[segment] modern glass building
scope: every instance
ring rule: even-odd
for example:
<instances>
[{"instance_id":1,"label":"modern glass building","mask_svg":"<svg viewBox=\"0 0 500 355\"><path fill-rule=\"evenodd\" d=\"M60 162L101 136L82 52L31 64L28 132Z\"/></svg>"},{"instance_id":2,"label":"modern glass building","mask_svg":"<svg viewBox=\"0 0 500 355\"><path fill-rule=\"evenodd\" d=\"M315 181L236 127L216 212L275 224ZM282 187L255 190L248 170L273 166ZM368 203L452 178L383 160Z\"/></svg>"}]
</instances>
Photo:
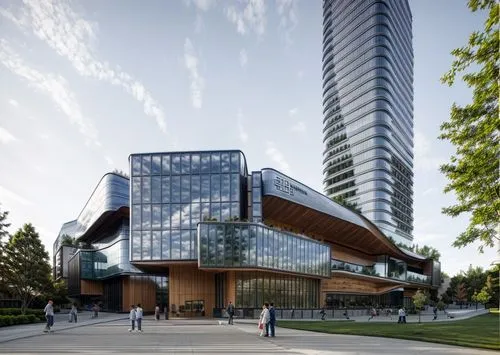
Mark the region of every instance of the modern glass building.
<instances>
[{"instance_id":1,"label":"modern glass building","mask_svg":"<svg viewBox=\"0 0 500 355\"><path fill-rule=\"evenodd\" d=\"M324 139L325 149L323 153L324 192L329 197L338 197L353 204L365 216L379 227L383 233L398 242L408 244L412 241L413 217L413 74L412 17L408 0L323 0L323 87Z\"/></svg>"},{"instance_id":2,"label":"modern glass building","mask_svg":"<svg viewBox=\"0 0 500 355\"><path fill-rule=\"evenodd\" d=\"M64 225L54 245L56 252L64 247L61 240L65 232L72 235L79 242L67 264L62 260L62 271L67 270L70 295L85 303L98 300L109 310L124 310L132 303L142 303L147 311L152 311L156 303L168 307L173 316L219 316L229 300L235 304L239 316L257 317L264 302L274 302L280 311L279 317L311 317L320 306L332 309L348 307L365 309L371 305L400 305L408 302L418 288L431 289L440 285L440 263L399 248L366 218L288 176L270 168L249 172L243 152L230 150L131 154L130 159L130 187L128 178L114 174L105 174L77 219Z\"/></svg>"}]
</instances>

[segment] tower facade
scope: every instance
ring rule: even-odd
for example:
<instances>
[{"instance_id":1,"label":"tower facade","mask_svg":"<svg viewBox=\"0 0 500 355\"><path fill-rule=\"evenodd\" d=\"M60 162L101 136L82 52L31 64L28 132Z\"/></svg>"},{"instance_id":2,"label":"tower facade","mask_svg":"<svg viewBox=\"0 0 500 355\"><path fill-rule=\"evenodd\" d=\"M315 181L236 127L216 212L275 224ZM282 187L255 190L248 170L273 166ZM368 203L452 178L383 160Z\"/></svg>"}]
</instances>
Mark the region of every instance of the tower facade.
<instances>
[{"instance_id":1,"label":"tower facade","mask_svg":"<svg viewBox=\"0 0 500 355\"><path fill-rule=\"evenodd\" d=\"M377 225L388 237L407 244L412 241L413 219L413 70L412 17L408 0L323 0L323 124L324 144L323 161L324 189L327 196L348 203Z\"/></svg>"}]
</instances>

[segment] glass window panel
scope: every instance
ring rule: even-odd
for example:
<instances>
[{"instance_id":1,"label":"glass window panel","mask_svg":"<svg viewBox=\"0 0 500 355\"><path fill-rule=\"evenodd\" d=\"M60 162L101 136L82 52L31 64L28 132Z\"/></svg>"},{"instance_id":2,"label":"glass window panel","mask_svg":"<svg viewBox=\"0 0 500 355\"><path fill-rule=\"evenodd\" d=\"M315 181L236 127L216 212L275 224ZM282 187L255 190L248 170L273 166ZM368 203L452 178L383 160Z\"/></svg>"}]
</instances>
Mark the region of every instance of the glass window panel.
<instances>
[{"instance_id":1,"label":"glass window panel","mask_svg":"<svg viewBox=\"0 0 500 355\"><path fill-rule=\"evenodd\" d=\"M252 186L253 188L257 188L261 186L261 174L259 173L253 173L252 176Z\"/></svg>"},{"instance_id":2,"label":"glass window panel","mask_svg":"<svg viewBox=\"0 0 500 355\"><path fill-rule=\"evenodd\" d=\"M210 175L202 175L201 178L201 201L204 202L209 202L210 200Z\"/></svg>"},{"instance_id":3,"label":"glass window panel","mask_svg":"<svg viewBox=\"0 0 500 355\"><path fill-rule=\"evenodd\" d=\"M150 260L151 258L151 231L143 231L142 234L142 260Z\"/></svg>"},{"instance_id":4,"label":"glass window panel","mask_svg":"<svg viewBox=\"0 0 500 355\"><path fill-rule=\"evenodd\" d=\"M162 234L162 258L163 260L167 260L171 258L170 253L170 231L163 231Z\"/></svg>"},{"instance_id":5,"label":"glass window panel","mask_svg":"<svg viewBox=\"0 0 500 355\"><path fill-rule=\"evenodd\" d=\"M170 175L171 171L170 161L171 163L170 155L163 155L162 158L162 174L165 175Z\"/></svg>"},{"instance_id":6,"label":"glass window panel","mask_svg":"<svg viewBox=\"0 0 500 355\"><path fill-rule=\"evenodd\" d=\"M224 265L224 240L225 234L224 236L225 230L224 225L217 224L216 227L216 265L220 265L220 266Z\"/></svg>"},{"instance_id":7,"label":"glass window panel","mask_svg":"<svg viewBox=\"0 0 500 355\"><path fill-rule=\"evenodd\" d=\"M190 209L190 204L185 204L183 205L182 206L181 225L182 230L183 229L188 229L191 227L190 224L191 220Z\"/></svg>"},{"instance_id":8,"label":"glass window panel","mask_svg":"<svg viewBox=\"0 0 500 355\"><path fill-rule=\"evenodd\" d=\"M152 208L152 229L157 229L155 230L161 229L161 205L153 205Z\"/></svg>"},{"instance_id":9,"label":"glass window panel","mask_svg":"<svg viewBox=\"0 0 500 355\"><path fill-rule=\"evenodd\" d=\"M239 166L240 165L239 161L240 153L236 152L232 152L234 153L231 153L231 172L235 173L240 171Z\"/></svg>"},{"instance_id":10,"label":"glass window panel","mask_svg":"<svg viewBox=\"0 0 500 355\"><path fill-rule=\"evenodd\" d=\"M201 216L201 220L204 221L205 221L209 220L210 216L210 204L206 203L202 204Z\"/></svg>"},{"instance_id":11,"label":"glass window panel","mask_svg":"<svg viewBox=\"0 0 500 355\"><path fill-rule=\"evenodd\" d=\"M194 174L198 174L200 171L200 155L198 154L192 154L191 157L191 173Z\"/></svg>"},{"instance_id":12,"label":"glass window panel","mask_svg":"<svg viewBox=\"0 0 500 355\"><path fill-rule=\"evenodd\" d=\"M261 189L259 188L254 188L252 191L252 199L254 203L260 203L261 201Z\"/></svg>"},{"instance_id":13,"label":"glass window panel","mask_svg":"<svg viewBox=\"0 0 500 355\"><path fill-rule=\"evenodd\" d=\"M215 221L221 221L221 208L220 203L212 203L211 206L211 211L210 215L212 219L215 219Z\"/></svg>"},{"instance_id":14,"label":"glass window panel","mask_svg":"<svg viewBox=\"0 0 500 355\"><path fill-rule=\"evenodd\" d=\"M170 229L170 206L169 204L166 204L162 205L162 229Z\"/></svg>"},{"instance_id":15,"label":"glass window panel","mask_svg":"<svg viewBox=\"0 0 500 355\"><path fill-rule=\"evenodd\" d=\"M221 183L220 175L216 174L215 175L211 175L211 201L215 201L216 202L220 201L221 194L220 181Z\"/></svg>"},{"instance_id":16,"label":"glass window panel","mask_svg":"<svg viewBox=\"0 0 500 355\"><path fill-rule=\"evenodd\" d=\"M241 227L237 223L234 227L234 234L236 243L235 243L233 251L233 256L239 254L239 260L238 265L243 266L248 265L249 251L249 244L248 227L245 233L241 233Z\"/></svg>"},{"instance_id":17,"label":"glass window panel","mask_svg":"<svg viewBox=\"0 0 500 355\"><path fill-rule=\"evenodd\" d=\"M139 231L134 231L132 234L132 256L133 260L141 260L142 253L141 244L141 232Z\"/></svg>"},{"instance_id":18,"label":"glass window panel","mask_svg":"<svg viewBox=\"0 0 500 355\"><path fill-rule=\"evenodd\" d=\"M161 156L157 155L154 155L152 158L152 162L151 173L154 175L160 175L161 173Z\"/></svg>"},{"instance_id":19,"label":"glass window panel","mask_svg":"<svg viewBox=\"0 0 500 355\"><path fill-rule=\"evenodd\" d=\"M224 201L229 201L231 200L230 193L230 175L228 174L225 174L221 175L221 201L226 202Z\"/></svg>"},{"instance_id":20,"label":"glass window panel","mask_svg":"<svg viewBox=\"0 0 500 355\"><path fill-rule=\"evenodd\" d=\"M161 176L152 176L151 181L152 186L151 187L152 202L155 203L161 203L162 198L161 189Z\"/></svg>"},{"instance_id":21,"label":"glass window panel","mask_svg":"<svg viewBox=\"0 0 500 355\"><path fill-rule=\"evenodd\" d=\"M221 170L223 173L226 172L230 172L230 154L228 153L221 153Z\"/></svg>"},{"instance_id":22,"label":"glass window panel","mask_svg":"<svg viewBox=\"0 0 500 355\"><path fill-rule=\"evenodd\" d=\"M210 154L206 153L201 155L201 173L210 173Z\"/></svg>"},{"instance_id":23,"label":"glass window panel","mask_svg":"<svg viewBox=\"0 0 500 355\"><path fill-rule=\"evenodd\" d=\"M170 176L162 176L162 203L170 203L171 201L171 194L170 190L171 180Z\"/></svg>"},{"instance_id":24,"label":"glass window panel","mask_svg":"<svg viewBox=\"0 0 500 355\"><path fill-rule=\"evenodd\" d=\"M181 181L182 192L181 195L181 202L185 203L187 202L191 202L191 185L190 187L191 181L191 177L189 176L182 176Z\"/></svg>"},{"instance_id":25,"label":"glass window panel","mask_svg":"<svg viewBox=\"0 0 500 355\"><path fill-rule=\"evenodd\" d=\"M239 174L232 174L231 177L231 201L239 201L240 199L240 178Z\"/></svg>"},{"instance_id":26,"label":"glass window panel","mask_svg":"<svg viewBox=\"0 0 500 355\"><path fill-rule=\"evenodd\" d=\"M135 230L140 230L141 228L141 219L142 209L141 205L133 205L132 208L132 229Z\"/></svg>"},{"instance_id":27,"label":"glass window panel","mask_svg":"<svg viewBox=\"0 0 500 355\"><path fill-rule=\"evenodd\" d=\"M142 156L142 175L150 175L151 173L151 156L147 155L148 156Z\"/></svg>"},{"instance_id":28,"label":"glass window panel","mask_svg":"<svg viewBox=\"0 0 500 355\"><path fill-rule=\"evenodd\" d=\"M236 242L234 233L234 229L232 225L226 225L225 231L224 250L224 258L223 265L226 267L232 267L233 265L233 244L237 249ZM236 264L235 262L234 266L238 266L237 262Z\"/></svg>"},{"instance_id":29,"label":"glass window panel","mask_svg":"<svg viewBox=\"0 0 500 355\"><path fill-rule=\"evenodd\" d=\"M181 259L185 260L190 258L191 254L190 247L191 249L191 235L190 230L183 230L181 234Z\"/></svg>"},{"instance_id":30,"label":"glass window panel","mask_svg":"<svg viewBox=\"0 0 500 355\"><path fill-rule=\"evenodd\" d=\"M211 156L211 172L214 173L220 173L220 153L212 153Z\"/></svg>"},{"instance_id":31,"label":"glass window panel","mask_svg":"<svg viewBox=\"0 0 500 355\"><path fill-rule=\"evenodd\" d=\"M221 221L224 222L229 221L231 216L230 215L230 203L222 203L221 206Z\"/></svg>"},{"instance_id":32,"label":"glass window panel","mask_svg":"<svg viewBox=\"0 0 500 355\"><path fill-rule=\"evenodd\" d=\"M263 266L263 231L262 227L257 227L257 249L256 247L257 255L257 266Z\"/></svg>"},{"instance_id":33,"label":"glass window panel","mask_svg":"<svg viewBox=\"0 0 500 355\"><path fill-rule=\"evenodd\" d=\"M142 178L142 199L143 203L150 203L151 201L151 177L147 176Z\"/></svg>"},{"instance_id":34,"label":"glass window panel","mask_svg":"<svg viewBox=\"0 0 500 355\"><path fill-rule=\"evenodd\" d=\"M142 229L145 230L151 229L151 205L147 204L149 205L142 205Z\"/></svg>"},{"instance_id":35,"label":"glass window panel","mask_svg":"<svg viewBox=\"0 0 500 355\"><path fill-rule=\"evenodd\" d=\"M252 206L252 212L254 217L261 217L261 204L259 203L254 203Z\"/></svg>"},{"instance_id":36,"label":"glass window panel","mask_svg":"<svg viewBox=\"0 0 500 355\"><path fill-rule=\"evenodd\" d=\"M178 154L173 154L171 157L172 160L171 165L171 169L172 175L179 174L181 173L181 168L180 155Z\"/></svg>"},{"instance_id":37,"label":"glass window panel","mask_svg":"<svg viewBox=\"0 0 500 355\"><path fill-rule=\"evenodd\" d=\"M132 202L133 204L137 203L141 203L141 178L139 177L133 177L132 180Z\"/></svg>"},{"instance_id":38,"label":"glass window panel","mask_svg":"<svg viewBox=\"0 0 500 355\"><path fill-rule=\"evenodd\" d=\"M182 156L181 166L181 170L182 174L189 174L192 172L190 171L191 165L190 158L190 154L186 153L183 153Z\"/></svg>"},{"instance_id":39,"label":"glass window panel","mask_svg":"<svg viewBox=\"0 0 500 355\"><path fill-rule=\"evenodd\" d=\"M197 238L197 234L196 230L191 230L191 259L197 259L198 257L198 251L197 242L198 242Z\"/></svg>"},{"instance_id":40,"label":"glass window panel","mask_svg":"<svg viewBox=\"0 0 500 355\"><path fill-rule=\"evenodd\" d=\"M172 230L171 233L171 259L174 260L179 260L181 255L180 234L180 230Z\"/></svg>"},{"instance_id":41,"label":"glass window panel","mask_svg":"<svg viewBox=\"0 0 500 355\"><path fill-rule=\"evenodd\" d=\"M200 176L198 175L195 175L191 176L191 198L192 202L200 202L200 196L201 198L200 191Z\"/></svg>"},{"instance_id":42,"label":"glass window panel","mask_svg":"<svg viewBox=\"0 0 500 355\"><path fill-rule=\"evenodd\" d=\"M137 176L141 175L141 156L132 156L132 176Z\"/></svg>"},{"instance_id":43,"label":"glass window panel","mask_svg":"<svg viewBox=\"0 0 500 355\"><path fill-rule=\"evenodd\" d=\"M152 234L152 258L155 260L160 260L161 256L162 249L161 248L161 231L153 231Z\"/></svg>"},{"instance_id":44,"label":"glass window panel","mask_svg":"<svg viewBox=\"0 0 500 355\"><path fill-rule=\"evenodd\" d=\"M239 202L235 202L231 203L231 217L234 221L236 217L239 221L241 219L240 212L240 206Z\"/></svg>"},{"instance_id":45,"label":"glass window panel","mask_svg":"<svg viewBox=\"0 0 500 355\"><path fill-rule=\"evenodd\" d=\"M194 203L192 204L191 205L191 228L195 228L200 221L201 221L200 216L200 204L198 203Z\"/></svg>"},{"instance_id":46,"label":"glass window panel","mask_svg":"<svg viewBox=\"0 0 500 355\"><path fill-rule=\"evenodd\" d=\"M199 239L199 256L201 265L207 265L208 261L207 257L208 247L208 225L204 224L199 226L200 230Z\"/></svg>"},{"instance_id":47,"label":"glass window panel","mask_svg":"<svg viewBox=\"0 0 500 355\"><path fill-rule=\"evenodd\" d=\"M180 188L181 190L180 183L180 176L172 176L171 179L171 201L175 203L176 202L180 202L180 197L181 193Z\"/></svg>"},{"instance_id":48,"label":"glass window panel","mask_svg":"<svg viewBox=\"0 0 500 355\"><path fill-rule=\"evenodd\" d=\"M180 229L181 206L178 204L172 204L171 207L171 228L176 229Z\"/></svg>"}]
</instances>

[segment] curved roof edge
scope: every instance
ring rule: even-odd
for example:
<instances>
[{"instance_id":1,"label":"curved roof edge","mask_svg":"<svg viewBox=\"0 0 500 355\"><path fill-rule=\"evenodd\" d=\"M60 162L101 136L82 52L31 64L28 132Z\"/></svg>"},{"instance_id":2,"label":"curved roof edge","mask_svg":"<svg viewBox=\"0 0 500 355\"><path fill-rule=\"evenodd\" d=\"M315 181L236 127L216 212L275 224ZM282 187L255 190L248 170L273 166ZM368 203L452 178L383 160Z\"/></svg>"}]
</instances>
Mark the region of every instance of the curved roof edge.
<instances>
[{"instance_id":1,"label":"curved roof edge","mask_svg":"<svg viewBox=\"0 0 500 355\"><path fill-rule=\"evenodd\" d=\"M386 245L387 245L390 250L398 256L408 258L414 261L420 261L433 260L400 248L381 231L376 225L363 215L344 206L332 200L323 194L315 190L293 178L273 168L263 168L261 171L264 177L264 171L270 171L278 174L290 180L318 196L315 196L322 199L323 206L316 205L310 201L304 201L304 198L298 198L293 201L287 197L289 201L301 204L316 211L327 214L334 218L341 219L349 223L354 224L369 231L376 238ZM328 205L332 206L335 209L342 211L340 215L331 210ZM275 195L280 198L284 198L284 196Z\"/></svg>"}]
</instances>

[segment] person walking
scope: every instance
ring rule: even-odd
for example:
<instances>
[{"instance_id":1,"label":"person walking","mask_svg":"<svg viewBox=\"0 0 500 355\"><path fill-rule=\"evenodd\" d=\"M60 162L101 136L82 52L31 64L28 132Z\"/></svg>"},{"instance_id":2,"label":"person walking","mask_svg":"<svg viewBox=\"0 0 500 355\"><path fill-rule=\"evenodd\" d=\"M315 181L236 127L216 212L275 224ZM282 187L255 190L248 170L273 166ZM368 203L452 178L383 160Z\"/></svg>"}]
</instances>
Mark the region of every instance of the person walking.
<instances>
[{"instance_id":1,"label":"person walking","mask_svg":"<svg viewBox=\"0 0 500 355\"><path fill-rule=\"evenodd\" d=\"M135 305L131 305L131 308L129 314L129 319L131 324L131 328L128 329L129 332L131 332L135 330L136 312L136 310Z\"/></svg>"},{"instance_id":2,"label":"person walking","mask_svg":"<svg viewBox=\"0 0 500 355\"><path fill-rule=\"evenodd\" d=\"M268 337L269 335L269 323L270 319L269 306L268 302L263 305L263 308L259 318L259 329L261 329L260 336Z\"/></svg>"},{"instance_id":3,"label":"person walking","mask_svg":"<svg viewBox=\"0 0 500 355\"><path fill-rule=\"evenodd\" d=\"M142 329L142 328L143 310L140 303L137 306L136 311L137 332L143 332Z\"/></svg>"},{"instance_id":4,"label":"person walking","mask_svg":"<svg viewBox=\"0 0 500 355\"><path fill-rule=\"evenodd\" d=\"M53 301L50 299L49 299L47 304L44 309L45 315L47 321L46 326L44 330L44 332L49 332L51 331L51 327L53 327L54 321L54 316Z\"/></svg>"},{"instance_id":5,"label":"person walking","mask_svg":"<svg viewBox=\"0 0 500 355\"><path fill-rule=\"evenodd\" d=\"M78 319L77 315L78 311L77 307L77 303L75 301L75 304L74 302L70 311L71 321L75 321L73 322L77 323L77 319Z\"/></svg>"},{"instance_id":6,"label":"person walking","mask_svg":"<svg viewBox=\"0 0 500 355\"><path fill-rule=\"evenodd\" d=\"M376 310L377 309L373 308L371 310L370 318L369 316L368 321L374 318L377 314Z\"/></svg>"},{"instance_id":7,"label":"person walking","mask_svg":"<svg viewBox=\"0 0 500 355\"><path fill-rule=\"evenodd\" d=\"M275 312L274 303L270 303L269 312L270 316L269 327L270 335L271 337L275 337L275 333L276 317Z\"/></svg>"},{"instance_id":8,"label":"person walking","mask_svg":"<svg viewBox=\"0 0 500 355\"><path fill-rule=\"evenodd\" d=\"M160 319L160 307L158 303L155 308L155 318L158 322Z\"/></svg>"},{"instance_id":9,"label":"person walking","mask_svg":"<svg viewBox=\"0 0 500 355\"><path fill-rule=\"evenodd\" d=\"M230 300L226 309L226 311L228 315L229 319L228 320L228 325L232 325L234 324L233 320L234 314L234 306Z\"/></svg>"},{"instance_id":10,"label":"person walking","mask_svg":"<svg viewBox=\"0 0 500 355\"><path fill-rule=\"evenodd\" d=\"M93 314L92 318L97 318L98 316L99 311L99 307L97 303L94 303L92 308Z\"/></svg>"},{"instance_id":11,"label":"person walking","mask_svg":"<svg viewBox=\"0 0 500 355\"><path fill-rule=\"evenodd\" d=\"M437 306L434 306L433 310L434 318L433 316L433 321L436 320L437 320L438 310Z\"/></svg>"}]
</instances>

